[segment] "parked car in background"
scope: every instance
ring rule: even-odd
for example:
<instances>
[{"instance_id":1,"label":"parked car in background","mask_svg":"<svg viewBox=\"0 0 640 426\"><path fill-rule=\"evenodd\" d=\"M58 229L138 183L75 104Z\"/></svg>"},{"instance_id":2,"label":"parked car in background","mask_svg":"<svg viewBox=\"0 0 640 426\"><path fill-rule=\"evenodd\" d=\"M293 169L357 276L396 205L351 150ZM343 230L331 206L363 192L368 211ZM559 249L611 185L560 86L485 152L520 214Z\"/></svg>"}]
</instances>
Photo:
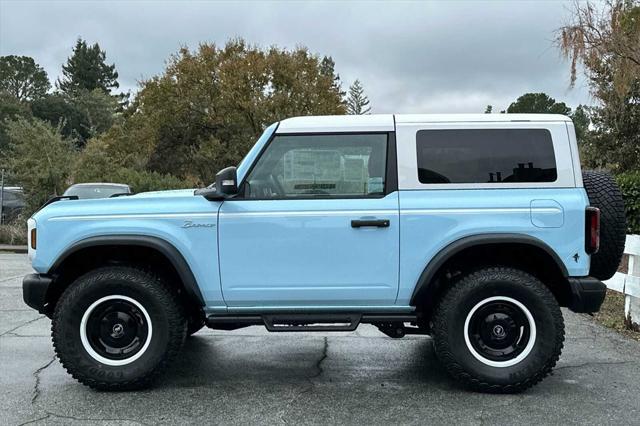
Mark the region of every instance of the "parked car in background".
<instances>
[{"instance_id":1,"label":"parked car in background","mask_svg":"<svg viewBox=\"0 0 640 426\"><path fill-rule=\"evenodd\" d=\"M7 223L15 219L23 210L26 205L22 188L18 187L6 187L3 189L2 200L2 208L0 220L0 223Z\"/></svg>"},{"instance_id":2,"label":"parked car in background","mask_svg":"<svg viewBox=\"0 0 640 426\"><path fill-rule=\"evenodd\" d=\"M63 196L76 196L80 199L91 199L108 198L118 194L131 194L132 192L131 188L126 184L106 183L81 183L79 184L75 184L71 186L64 192Z\"/></svg>"}]
</instances>

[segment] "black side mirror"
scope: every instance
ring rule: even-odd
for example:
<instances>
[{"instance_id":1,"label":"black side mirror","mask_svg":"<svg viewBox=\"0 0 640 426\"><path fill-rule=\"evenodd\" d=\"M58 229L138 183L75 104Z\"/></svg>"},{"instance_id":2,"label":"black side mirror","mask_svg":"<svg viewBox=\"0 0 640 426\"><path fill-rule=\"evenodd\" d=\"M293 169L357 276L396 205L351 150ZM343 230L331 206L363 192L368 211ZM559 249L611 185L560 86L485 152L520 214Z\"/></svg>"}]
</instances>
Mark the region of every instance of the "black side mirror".
<instances>
[{"instance_id":1,"label":"black side mirror","mask_svg":"<svg viewBox=\"0 0 640 426\"><path fill-rule=\"evenodd\" d=\"M224 169L220 171L216 174L216 188L219 193L225 196L225 198L234 195L238 192L237 181L237 168L232 166Z\"/></svg>"},{"instance_id":2,"label":"black side mirror","mask_svg":"<svg viewBox=\"0 0 640 426\"><path fill-rule=\"evenodd\" d=\"M236 167L228 167L223 169L216 174L215 186L196 190L194 195L202 195L208 200L213 201L217 201L225 199L237 194L238 190L237 183L237 171Z\"/></svg>"}]
</instances>

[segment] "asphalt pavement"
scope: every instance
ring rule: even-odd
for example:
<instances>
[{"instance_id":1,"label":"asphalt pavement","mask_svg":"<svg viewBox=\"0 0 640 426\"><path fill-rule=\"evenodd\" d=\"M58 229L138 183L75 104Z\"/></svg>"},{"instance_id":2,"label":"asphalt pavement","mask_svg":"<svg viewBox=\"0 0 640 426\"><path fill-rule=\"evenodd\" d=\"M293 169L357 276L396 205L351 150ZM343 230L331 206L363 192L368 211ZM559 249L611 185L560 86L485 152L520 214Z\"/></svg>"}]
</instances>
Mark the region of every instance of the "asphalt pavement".
<instances>
[{"instance_id":1,"label":"asphalt pavement","mask_svg":"<svg viewBox=\"0 0 640 426\"><path fill-rule=\"evenodd\" d=\"M460 388L446 373L435 357L431 338L411 336L396 340L386 337L371 326L362 326L353 333L284 333L270 334L258 326L230 332L203 330L188 340L179 360L150 390L123 393L94 391L74 381L55 358L50 339L50 320L27 307L22 300L21 279L31 269L24 254L0 253L0 424L111 424L358 424L377 425L400 424L640 424L640 344L602 327L587 317L564 311L567 333L563 354L552 375L535 387L520 395L491 395L475 393Z\"/></svg>"}]
</instances>

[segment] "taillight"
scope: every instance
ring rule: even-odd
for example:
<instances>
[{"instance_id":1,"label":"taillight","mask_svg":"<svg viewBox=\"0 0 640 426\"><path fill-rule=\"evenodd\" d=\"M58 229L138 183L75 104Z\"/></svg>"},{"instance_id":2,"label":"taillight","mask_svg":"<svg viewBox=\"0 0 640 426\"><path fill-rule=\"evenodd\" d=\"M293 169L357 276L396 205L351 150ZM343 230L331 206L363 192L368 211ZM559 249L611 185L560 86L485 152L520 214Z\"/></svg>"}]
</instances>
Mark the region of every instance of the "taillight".
<instances>
[{"instance_id":1,"label":"taillight","mask_svg":"<svg viewBox=\"0 0 640 426\"><path fill-rule=\"evenodd\" d=\"M599 250L600 238L600 209L593 207L586 207L585 236L585 250L587 254L595 254Z\"/></svg>"}]
</instances>

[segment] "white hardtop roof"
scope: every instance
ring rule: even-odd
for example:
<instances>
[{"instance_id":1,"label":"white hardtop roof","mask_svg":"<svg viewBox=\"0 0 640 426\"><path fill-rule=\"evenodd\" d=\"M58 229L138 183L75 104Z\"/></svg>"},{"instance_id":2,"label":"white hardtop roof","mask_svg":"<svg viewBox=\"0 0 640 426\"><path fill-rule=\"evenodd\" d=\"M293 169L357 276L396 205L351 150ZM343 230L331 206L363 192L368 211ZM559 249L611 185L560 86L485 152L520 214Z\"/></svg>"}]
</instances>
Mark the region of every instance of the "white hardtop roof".
<instances>
[{"instance_id":1,"label":"white hardtop roof","mask_svg":"<svg viewBox=\"0 0 640 426\"><path fill-rule=\"evenodd\" d=\"M306 116L289 118L281 121L276 133L342 132L357 131L376 131L385 132L394 130L394 117L396 123L431 123L500 122L564 122L571 121L569 117L557 114L400 114L396 115L386 114L376 115L344 115L322 116Z\"/></svg>"}]
</instances>

